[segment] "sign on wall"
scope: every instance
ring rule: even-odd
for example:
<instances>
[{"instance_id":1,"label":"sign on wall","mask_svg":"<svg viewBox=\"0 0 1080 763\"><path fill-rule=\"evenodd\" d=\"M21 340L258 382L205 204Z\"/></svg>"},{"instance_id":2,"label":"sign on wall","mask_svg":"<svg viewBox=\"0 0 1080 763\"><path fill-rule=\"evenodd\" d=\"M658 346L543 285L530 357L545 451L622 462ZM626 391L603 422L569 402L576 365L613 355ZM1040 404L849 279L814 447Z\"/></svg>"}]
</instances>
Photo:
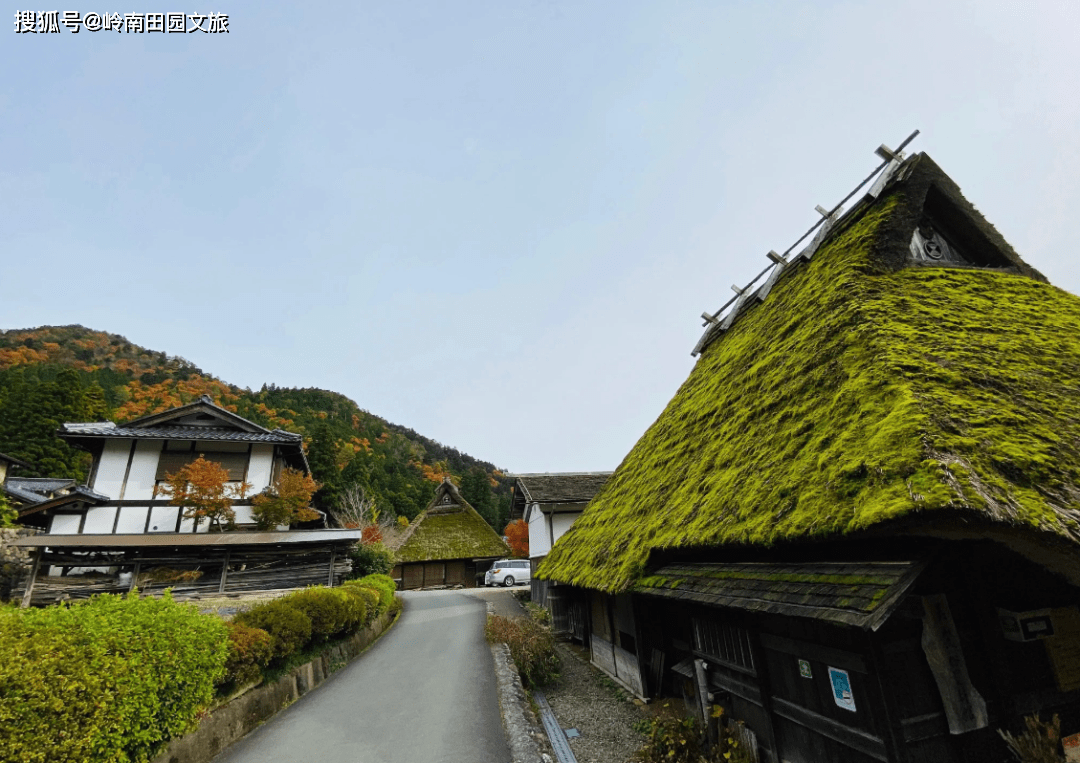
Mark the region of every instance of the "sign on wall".
<instances>
[{"instance_id":1,"label":"sign on wall","mask_svg":"<svg viewBox=\"0 0 1080 763\"><path fill-rule=\"evenodd\" d=\"M849 672L829 666L828 671L834 700L837 706L841 708L852 712L856 712L856 707L850 680Z\"/></svg>"}]
</instances>

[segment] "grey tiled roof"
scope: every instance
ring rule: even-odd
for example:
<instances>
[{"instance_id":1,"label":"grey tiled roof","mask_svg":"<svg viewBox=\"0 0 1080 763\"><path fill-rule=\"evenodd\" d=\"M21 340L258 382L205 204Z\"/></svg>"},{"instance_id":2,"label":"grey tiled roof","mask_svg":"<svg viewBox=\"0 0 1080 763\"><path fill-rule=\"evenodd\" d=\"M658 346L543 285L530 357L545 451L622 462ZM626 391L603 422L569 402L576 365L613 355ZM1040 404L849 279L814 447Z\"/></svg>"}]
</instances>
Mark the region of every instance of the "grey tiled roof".
<instances>
[{"instance_id":1,"label":"grey tiled roof","mask_svg":"<svg viewBox=\"0 0 1080 763\"><path fill-rule=\"evenodd\" d=\"M613 472L592 472L584 473L519 474L515 477L524 489L526 500L532 502L586 502L592 499L609 478Z\"/></svg>"},{"instance_id":2,"label":"grey tiled roof","mask_svg":"<svg viewBox=\"0 0 1080 763\"><path fill-rule=\"evenodd\" d=\"M62 426L61 434L72 437L109 437L188 440L261 442L276 443L301 443L302 435L278 429L266 433L241 431L237 429L178 425L161 427L127 427L117 426L111 422L98 423L67 423Z\"/></svg>"},{"instance_id":3,"label":"grey tiled roof","mask_svg":"<svg viewBox=\"0 0 1080 763\"><path fill-rule=\"evenodd\" d=\"M920 562L807 562L803 563L706 563L666 565L642 580L634 590L645 595L689 601L714 606L809 617L875 629L888 617L923 568Z\"/></svg>"},{"instance_id":4,"label":"grey tiled roof","mask_svg":"<svg viewBox=\"0 0 1080 763\"><path fill-rule=\"evenodd\" d=\"M8 486L13 485L20 489L42 494L43 497L51 492L75 485L75 480L68 478L39 478L9 477L7 482Z\"/></svg>"},{"instance_id":5,"label":"grey tiled roof","mask_svg":"<svg viewBox=\"0 0 1080 763\"><path fill-rule=\"evenodd\" d=\"M13 484L14 480L10 479L0 488L3 492L19 501L31 504L39 503L47 499L47 496L30 491Z\"/></svg>"}]
</instances>

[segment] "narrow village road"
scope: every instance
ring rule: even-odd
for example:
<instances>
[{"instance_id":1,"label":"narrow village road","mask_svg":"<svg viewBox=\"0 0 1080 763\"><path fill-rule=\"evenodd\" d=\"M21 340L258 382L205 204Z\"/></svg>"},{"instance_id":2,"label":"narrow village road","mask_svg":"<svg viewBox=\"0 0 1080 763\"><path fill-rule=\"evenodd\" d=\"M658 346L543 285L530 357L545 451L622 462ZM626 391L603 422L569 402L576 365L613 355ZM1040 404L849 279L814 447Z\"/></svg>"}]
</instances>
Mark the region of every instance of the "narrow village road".
<instances>
[{"instance_id":1,"label":"narrow village road","mask_svg":"<svg viewBox=\"0 0 1080 763\"><path fill-rule=\"evenodd\" d=\"M405 609L398 623L363 656L216 758L213 763L506 763L511 759L502 727L492 657L483 634L486 611L484 600L458 591L404 592Z\"/></svg>"}]
</instances>

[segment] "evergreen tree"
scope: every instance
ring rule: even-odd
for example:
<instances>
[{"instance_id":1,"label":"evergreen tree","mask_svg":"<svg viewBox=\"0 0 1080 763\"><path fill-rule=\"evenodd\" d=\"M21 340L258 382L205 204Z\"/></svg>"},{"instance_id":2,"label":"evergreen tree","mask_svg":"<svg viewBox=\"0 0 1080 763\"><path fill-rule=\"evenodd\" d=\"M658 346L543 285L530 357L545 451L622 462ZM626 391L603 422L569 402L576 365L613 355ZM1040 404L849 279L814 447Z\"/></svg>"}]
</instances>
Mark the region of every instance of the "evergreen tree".
<instances>
[{"instance_id":1,"label":"evergreen tree","mask_svg":"<svg viewBox=\"0 0 1080 763\"><path fill-rule=\"evenodd\" d=\"M109 417L103 390L95 384L84 383L82 373L70 368L31 368L12 369L4 373L0 389L0 450L27 461L31 466L24 476L45 476L84 479L90 460L89 455L69 446L55 434L64 422L100 421Z\"/></svg>"}]
</instances>

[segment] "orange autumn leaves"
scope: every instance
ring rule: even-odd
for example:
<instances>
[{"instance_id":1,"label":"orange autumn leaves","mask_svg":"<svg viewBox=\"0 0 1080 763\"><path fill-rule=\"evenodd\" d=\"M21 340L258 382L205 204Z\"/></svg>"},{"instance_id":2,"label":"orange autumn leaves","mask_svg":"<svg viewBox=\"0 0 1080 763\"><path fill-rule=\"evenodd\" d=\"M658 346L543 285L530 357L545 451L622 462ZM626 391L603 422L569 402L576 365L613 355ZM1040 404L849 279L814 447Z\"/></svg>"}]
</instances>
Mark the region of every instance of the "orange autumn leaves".
<instances>
[{"instance_id":1,"label":"orange autumn leaves","mask_svg":"<svg viewBox=\"0 0 1080 763\"><path fill-rule=\"evenodd\" d=\"M158 490L171 498L169 502L182 508L184 519L193 519L197 527L205 518L211 531L234 529L236 517L233 502L244 498L252 486L246 482L230 482L228 471L217 462L209 461L201 456L172 474L167 474L165 484ZM311 497L319 487L311 476L297 469L284 468L271 486L252 499L253 515L259 530L272 530L279 526L318 519L319 513L310 508Z\"/></svg>"},{"instance_id":2,"label":"orange autumn leaves","mask_svg":"<svg viewBox=\"0 0 1080 763\"><path fill-rule=\"evenodd\" d=\"M201 455L197 459L171 474L166 475L165 485L159 487L159 492L171 497L171 504L182 507L184 519L193 519L197 528L203 519L208 520L210 531L232 528L235 524L235 512L232 507L234 499L242 499L251 487L250 482L230 483L228 471L216 462L208 461Z\"/></svg>"},{"instance_id":3,"label":"orange autumn leaves","mask_svg":"<svg viewBox=\"0 0 1080 763\"><path fill-rule=\"evenodd\" d=\"M517 520L508 524L503 533L511 550L513 556L519 558L524 558L528 557L529 551L529 537L528 524L523 520Z\"/></svg>"}]
</instances>

